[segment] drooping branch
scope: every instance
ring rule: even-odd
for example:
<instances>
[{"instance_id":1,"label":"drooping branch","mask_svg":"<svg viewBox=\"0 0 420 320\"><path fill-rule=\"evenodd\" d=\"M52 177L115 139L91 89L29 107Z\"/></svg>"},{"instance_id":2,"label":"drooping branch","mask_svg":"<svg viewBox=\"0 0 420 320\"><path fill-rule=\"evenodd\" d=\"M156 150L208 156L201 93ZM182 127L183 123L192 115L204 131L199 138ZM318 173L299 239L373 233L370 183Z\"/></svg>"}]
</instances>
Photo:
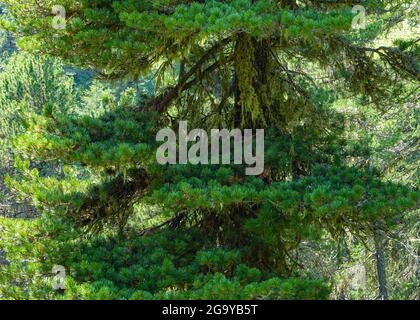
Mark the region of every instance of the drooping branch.
<instances>
[{"instance_id":1,"label":"drooping branch","mask_svg":"<svg viewBox=\"0 0 420 320\"><path fill-rule=\"evenodd\" d=\"M149 178L145 169L131 169L127 174L127 177L120 175L110 181L97 186L93 186L88 193L79 207L67 207L68 212L79 226L88 226L93 231L99 231L104 227L104 223L108 223L116 225L121 229L125 226L128 218L131 214L133 210L133 205L146 190L149 186Z\"/></svg>"},{"instance_id":2,"label":"drooping branch","mask_svg":"<svg viewBox=\"0 0 420 320\"><path fill-rule=\"evenodd\" d=\"M360 47L360 50L366 52L372 52L376 53L385 61L389 64L389 66L402 75L415 80L420 81L420 68L417 62L409 55L404 52L398 48L381 46L377 48L372 48Z\"/></svg>"},{"instance_id":3,"label":"drooping branch","mask_svg":"<svg viewBox=\"0 0 420 320\"><path fill-rule=\"evenodd\" d=\"M219 51L222 47L228 44L232 39L228 37L218 42L205 52L197 62L179 79L178 84L172 87L167 88L164 92L153 99L147 103L144 107L144 111L151 111L162 112L170 105L172 101L179 97L182 92L188 89L202 78L209 73L214 71L220 65L220 61L217 62L208 67L204 70L200 71L207 61L211 59L215 53ZM194 75L198 73L198 76L192 80L189 79Z\"/></svg>"}]
</instances>

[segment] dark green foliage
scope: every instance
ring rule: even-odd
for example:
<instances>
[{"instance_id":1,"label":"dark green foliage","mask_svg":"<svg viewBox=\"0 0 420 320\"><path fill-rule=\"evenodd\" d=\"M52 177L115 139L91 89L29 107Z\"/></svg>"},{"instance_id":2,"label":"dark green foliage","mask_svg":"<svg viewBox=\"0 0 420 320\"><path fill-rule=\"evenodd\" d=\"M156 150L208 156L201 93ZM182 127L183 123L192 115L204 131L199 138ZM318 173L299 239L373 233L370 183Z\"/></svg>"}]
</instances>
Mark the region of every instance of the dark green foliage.
<instances>
[{"instance_id":1,"label":"dark green foliage","mask_svg":"<svg viewBox=\"0 0 420 320\"><path fill-rule=\"evenodd\" d=\"M11 264L3 269L0 275L0 298L19 299L41 298L46 299L208 299L326 299L330 289L320 281L300 279L281 279L272 274L263 272L240 263L242 256L239 251L216 249L206 249L207 243L201 241L199 233L195 229L162 232L156 235L140 236L136 233L128 233L123 239L103 236L87 240L79 239L76 232L70 232L71 226L62 223L56 224L46 221L20 223L0 218L0 245L5 251L8 258L13 259ZM63 296L51 289L51 268L57 264L65 266L67 273L67 289Z\"/></svg>"},{"instance_id":2,"label":"dark green foliage","mask_svg":"<svg viewBox=\"0 0 420 320\"><path fill-rule=\"evenodd\" d=\"M370 22L364 31L352 30L352 1L204 1L62 1L69 17L65 30L52 30L49 1L11 1L6 1L14 21L3 21L4 26L19 35L19 43L25 50L64 58L67 62L95 69L99 77L118 80L128 79L136 81L153 74L155 81L154 92L141 95L127 90L118 98L106 90L93 89L101 92L101 99L90 105L99 106L94 112L63 112L51 103L41 104L42 112L26 118L26 132L14 139L18 172L7 180L9 186L34 202L51 219L59 218L83 230L111 232L117 229L122 238L118 242L106 237L90 242L76 242L79 251L56 259L73 272L65 298L325 298L329 291L317 280L302 280L300 248L309 242L344 241L350 235L364 244L380 231L387 233L399 227L406 212L418 208L420 197L416 183L409 186L389 181L381 170L372 169L380 163L373 155L376 137L360 126L365 121L342 106L349 101L357 107L383 111L396 103L409 103L420 78L417 42L412 36L397 40L390 46L377 45L406 8L406 19L413 19L413 1L366 1ZM259 177L245 177L244 166L160 166L155 163L155 134L162 127L174 127L186 119L190 128L266 128L266 168ZM31 161L59 162L64 167L62 172L45 176L31 166ZM140 212L141 218L132 237L127 232L129 221Z\"/></svg>"}]
</instances>

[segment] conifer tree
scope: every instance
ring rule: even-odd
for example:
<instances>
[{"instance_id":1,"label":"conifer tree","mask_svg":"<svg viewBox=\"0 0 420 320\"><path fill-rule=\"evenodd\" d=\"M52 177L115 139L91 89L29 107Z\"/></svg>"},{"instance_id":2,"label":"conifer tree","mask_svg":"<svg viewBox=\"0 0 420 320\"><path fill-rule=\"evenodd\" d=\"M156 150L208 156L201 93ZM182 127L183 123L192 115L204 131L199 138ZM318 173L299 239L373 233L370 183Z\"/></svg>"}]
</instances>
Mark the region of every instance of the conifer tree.
<instances>
[{"instance_id":1,"label":"conifer tree","mask_svg":"<svg viewBox=\"0 0 420 320\"><path fill-rule=\"evenodd\" d=\"M33 207L28 206L24 203L17 203L13 193L7 192L4 183L4 177L6 173L14 172L14 153L12 142L13 138L25 131L25 117L28 112L37 114L41 114L46 106L51 106L58 112L68 111L74 108L76 100L74 93L72 79L66 75L59 60L48 57L38 57L25 53L15 53L5 59L4 66L0 72L0 190L4 192L4 199L0 200L4 204L8 214L33 215ZM35 164L46 172L50 166L43 166L42 161Z\"/></svg>"},{"instance_id":2,"label":"conifer tree","mask_svg":"<svg viewBox=\"0 0 420 320\"><path fill-rule=\"evenodd\" d=\"M39 207L72 220L77 225L97 232L107 226L123 229L136 204L140 203L157 209L164 222L146 232L164 228L179 230L198 229L204 246L239 249L241 262L279 276L292 275L298 263L292 253L304 241L319 239L326 232L337 238L349 232L361 238L371 237L376 227L387 229L398 223L405 211L418 206L420 192L406 186L381 180L380 173L366 165L364 160L369 151L362 141L354 141L343 133L347 118L331 106L336 99L356 97L360 103L375 105L380 111L392 103L402 103L419 80L418 41L412 39L396 42L394 46L379 46L375 43L397 20L415 13L414 1L364 1L368 19L367 29L353 30L354 15L351 8L359 1L297 1L291 0L175 1L163 0L141 1L57 1L67 10L65 29L55 30L52 26L51 1L22 1L7 0L14 21L2 24L19 35L19 44L24 50L61 57L77 66L94 67L103 79L138 79L152 73L156 79L155 94L143 97L137 104L121 105L97 117L62 115L49 108L28 120L28 131L15 141L16 148L29 159L60 161L68 166L61 178L43 177L35 170L30 170L30 161L18 159L21 175L8 180L11 187L32 198ZM155 163L155 134L162 127L176 127L181 120L188 120L190 128L266 128L266 171L259 177L244 176L244 166L160 166ZM89 169L89 174L80 175L80 168Z\"/></svg>"}]
</instances>

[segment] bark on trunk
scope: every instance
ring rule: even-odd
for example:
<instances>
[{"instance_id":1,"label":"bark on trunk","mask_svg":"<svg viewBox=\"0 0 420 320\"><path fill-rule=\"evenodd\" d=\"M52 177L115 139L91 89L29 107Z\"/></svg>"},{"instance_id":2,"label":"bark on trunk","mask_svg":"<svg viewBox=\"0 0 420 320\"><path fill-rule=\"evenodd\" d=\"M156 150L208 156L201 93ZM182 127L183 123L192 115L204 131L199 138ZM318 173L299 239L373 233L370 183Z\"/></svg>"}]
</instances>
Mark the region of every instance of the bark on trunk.
<instances>
[{"instance_id":1,"label":"bark on trunk","mask_svg":"<svg viewBox=\"0 0 420 320\"><path fill-rule=\"evenodd\" d=\"M383 240L381 234L377 231L375 229L374 234L375 256L376 260L377 272L379 288L379 299L383 300L387 300L388 298L387 282L385 266L385 259L383 245Z\"/></svg>"}]
</instances>

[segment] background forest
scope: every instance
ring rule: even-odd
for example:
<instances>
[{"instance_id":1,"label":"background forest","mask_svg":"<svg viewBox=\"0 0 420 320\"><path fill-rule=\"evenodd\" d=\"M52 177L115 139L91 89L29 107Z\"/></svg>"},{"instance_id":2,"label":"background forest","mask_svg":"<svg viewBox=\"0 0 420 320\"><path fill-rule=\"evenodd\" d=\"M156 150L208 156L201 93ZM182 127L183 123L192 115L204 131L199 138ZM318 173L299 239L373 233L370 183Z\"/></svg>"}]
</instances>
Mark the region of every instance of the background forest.
<instances>
[{"instance_id":1,"label":"background forest","mask_svg":"<svg viewBox=\"0 0 420 320\"><path fill-rule=\"evenodd\" d=\"M0 299L420 299L419 119L420 41L418 1L272 1L268 0L198 1L155 0L145 1L29 1L7 0L0 3ZM175 128L186 119L190 128L265 128L265 171L259 176L245 176L243 165L157 165L156 160L156 132L165 127ZM65 21L51 11L55 4L66 9ZM366 21L357 12L351 11L356 4L364 6Z\"/></svg>"}]
</instances>

